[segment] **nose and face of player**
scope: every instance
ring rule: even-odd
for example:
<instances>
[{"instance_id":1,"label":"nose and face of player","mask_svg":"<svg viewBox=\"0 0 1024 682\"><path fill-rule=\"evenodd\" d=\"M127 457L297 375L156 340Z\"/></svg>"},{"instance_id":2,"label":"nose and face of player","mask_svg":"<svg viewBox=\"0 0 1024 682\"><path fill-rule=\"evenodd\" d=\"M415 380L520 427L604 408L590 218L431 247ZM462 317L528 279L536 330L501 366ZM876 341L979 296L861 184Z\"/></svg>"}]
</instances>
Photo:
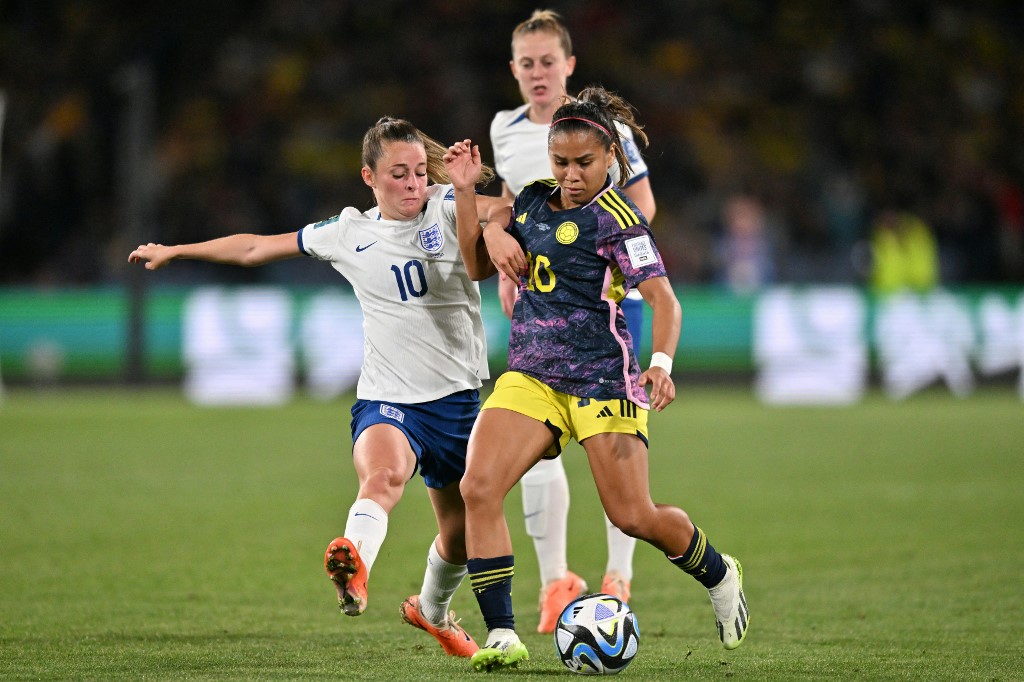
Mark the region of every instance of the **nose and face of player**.
<instances>
[{"instance_id":1,"label":"nose and face of player","mask_svg":"<svg viewBox=\"0 0 1024 682\"><path fill-rule=\"evenodd\" d=\"M549 157L553 174L560 187L561 210L565 210L588 204L603 187L610 167L615 160L613 144L608 146L599 129L588 130L559 131L549 138ZM361 173L365 184L372 188L383 220L409 220L418 216L423 210L427 185L427 154L422 144L394 140L386 145L374 168L363 167ZM519 39L516 44L549 35L538 32ZM552 36L548 37L557 46L557 40Z\"/></svg>"},{"instance_id":2,"label":"nose and face of player","mask_svg":"<svg viewBox=\"0 0 1024 682\"><path fill-rule=\"evenodd\" d=\"M606 148L607 141L597 128L592 129L555 132L549 139L549 157L553 174L559 185L561 205L556 207L562 210L567 210L588 204L604 186L611 164L615 162L614 145L610 145Z\"/></svg>"},{"instance_id":3,"label":"nose and face of player","mask_svg":"<svg viewBox=\"0 0 1024 682\"><path fill-rule=\"evenodd\" d=\"M524 34L516 38L513 45L513 57L510 63L512 73L518 83L521 95L530 106L529 119L541 123L550 122L552 113L562 102L562 98L566 93L567 79L574 71L576 60L575 56L567 55L558 36L552 32L540 30Z\"/></svg>"},{"instance_id":4,"label":"nose and face of player","mask_svg":"<svg viewBox=\"0 0 1024 682\"><path fill-rule=\"evenodd\" d=\"M382 156L378 160L374 169L363 167L361 173L365 184L372 188L383 219L404 221L416 218L424 208L427 183L427 154L422 144L399 141L385 143Z\"/></svg>"}]
</instances>

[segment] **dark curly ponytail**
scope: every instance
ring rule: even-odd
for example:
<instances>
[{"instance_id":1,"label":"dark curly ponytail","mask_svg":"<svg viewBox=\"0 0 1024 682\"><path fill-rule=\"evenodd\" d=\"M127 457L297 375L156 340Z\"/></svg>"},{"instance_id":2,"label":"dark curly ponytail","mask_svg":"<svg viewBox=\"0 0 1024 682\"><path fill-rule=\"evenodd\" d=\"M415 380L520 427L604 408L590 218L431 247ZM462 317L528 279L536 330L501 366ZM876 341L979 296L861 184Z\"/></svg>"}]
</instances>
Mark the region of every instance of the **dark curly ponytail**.
<instances>
[{"instance_id":1,"label":"dark curly ponytail","mask_svg":"<svg viewBox=\"0 0 1024 682\"><path fill-rule=\"evenodd\" d=\"M649 143L648 138L641 125L636 121L634 109L630 104L617 95L599 86L586 87L575 99L569 99L555 111L548 140L556 133L586 131L595 133L603 142L605 149L610 149L615 144L615 156L620 172L619 184L623 184L632 175L632 166L625 152L616 123L624 125L632 131L634 139L641 148L646 148Z\"/></svg>"}]
</instances>

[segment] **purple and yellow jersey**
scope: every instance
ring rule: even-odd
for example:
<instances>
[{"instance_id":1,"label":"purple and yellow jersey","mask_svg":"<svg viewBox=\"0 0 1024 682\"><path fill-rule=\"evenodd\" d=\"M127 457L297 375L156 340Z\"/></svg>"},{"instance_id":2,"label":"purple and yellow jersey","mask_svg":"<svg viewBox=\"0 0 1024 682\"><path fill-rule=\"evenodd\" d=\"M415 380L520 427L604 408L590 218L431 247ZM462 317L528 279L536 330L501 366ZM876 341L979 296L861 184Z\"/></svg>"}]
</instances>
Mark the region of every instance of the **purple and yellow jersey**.
<instances>
[{"instance_id":1,"label":"purple and yellow jersey","mask_svg":"<svg viewBox=\"0 0 1024 682\"><path fill-rule=\"evenodd\" d=\"M648 397L638 383L640 372L625 319L619 304L629 290L647 279L667 275L644 216L610 180L588 205L558 212L548 206L548 199L560 190L554 180L539 180L525 187L515 200L510 230L528 256L529 274L519 280L519 298L514 309L507 368L532 376L558 391L576 396L603 399L624 398L647 409Z\"/></svg>"}]
</instances>

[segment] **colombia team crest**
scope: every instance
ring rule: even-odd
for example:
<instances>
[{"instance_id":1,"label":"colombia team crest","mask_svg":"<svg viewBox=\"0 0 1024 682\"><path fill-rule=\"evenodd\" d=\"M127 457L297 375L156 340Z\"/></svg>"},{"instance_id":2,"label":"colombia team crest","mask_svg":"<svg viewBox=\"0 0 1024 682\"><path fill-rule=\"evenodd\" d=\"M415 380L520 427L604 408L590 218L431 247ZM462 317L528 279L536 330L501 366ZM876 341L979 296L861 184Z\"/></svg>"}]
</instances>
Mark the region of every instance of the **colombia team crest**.
<instances>
[{"instance_id":1,"label":"colombia team crest","mask_svg":"<svg viewBox=\"0 0 1024 682\"><path fill-rule=\"evenodd\" d=\"M430 255L439 255L444 246L444 236L438 224L436 223L430 227L418 231L418 236L419 246Z\"/></svg>"},{"instance_id":2,"label":"colombia team crest","mask_svg":"<svg viewBox=\"0 0 1024 682\"><path fill-rule=\"evenodd\" d=\"M565 222L560 224L555 233L556 238L559 243L568 245L574 242L578 236L579 232L578 226L573 222Z\"/></svg>"}]
</instances>

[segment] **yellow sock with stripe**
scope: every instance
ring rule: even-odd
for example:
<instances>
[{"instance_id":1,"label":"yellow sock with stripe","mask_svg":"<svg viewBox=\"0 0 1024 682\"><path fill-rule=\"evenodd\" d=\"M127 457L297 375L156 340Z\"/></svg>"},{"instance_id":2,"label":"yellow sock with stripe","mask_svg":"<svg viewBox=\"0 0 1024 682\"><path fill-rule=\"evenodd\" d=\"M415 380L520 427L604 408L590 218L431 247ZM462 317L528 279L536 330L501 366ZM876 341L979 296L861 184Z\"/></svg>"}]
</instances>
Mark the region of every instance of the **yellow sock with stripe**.
<instances>
[{"instance_id":1,"label":"yellow sock with stripe","mask_svg":"<svg viewBox=\"0 0 1024 682\"><path fill-rule=\"evenodd\" d=\"M514 629L514 619L511 596L512 580L514 573L514 554L490 558L470 558L467 564L469 579L488 631L498 628Z\"/></svg>"},{"instance_id":2,"label":"yellow sock with stripe","mask_svg":"<svg viewBox=\"0 0 1024 682\"><path fill-rule=\"evenodd\" d=\"M719 584L725 575L727 568L721 556L707 540L706 536L700 528L694 526L694 534L689 548L683 555L676 557L667 556L671 562L696 579L709 589Z\"/></svg>"}]
</instances>

